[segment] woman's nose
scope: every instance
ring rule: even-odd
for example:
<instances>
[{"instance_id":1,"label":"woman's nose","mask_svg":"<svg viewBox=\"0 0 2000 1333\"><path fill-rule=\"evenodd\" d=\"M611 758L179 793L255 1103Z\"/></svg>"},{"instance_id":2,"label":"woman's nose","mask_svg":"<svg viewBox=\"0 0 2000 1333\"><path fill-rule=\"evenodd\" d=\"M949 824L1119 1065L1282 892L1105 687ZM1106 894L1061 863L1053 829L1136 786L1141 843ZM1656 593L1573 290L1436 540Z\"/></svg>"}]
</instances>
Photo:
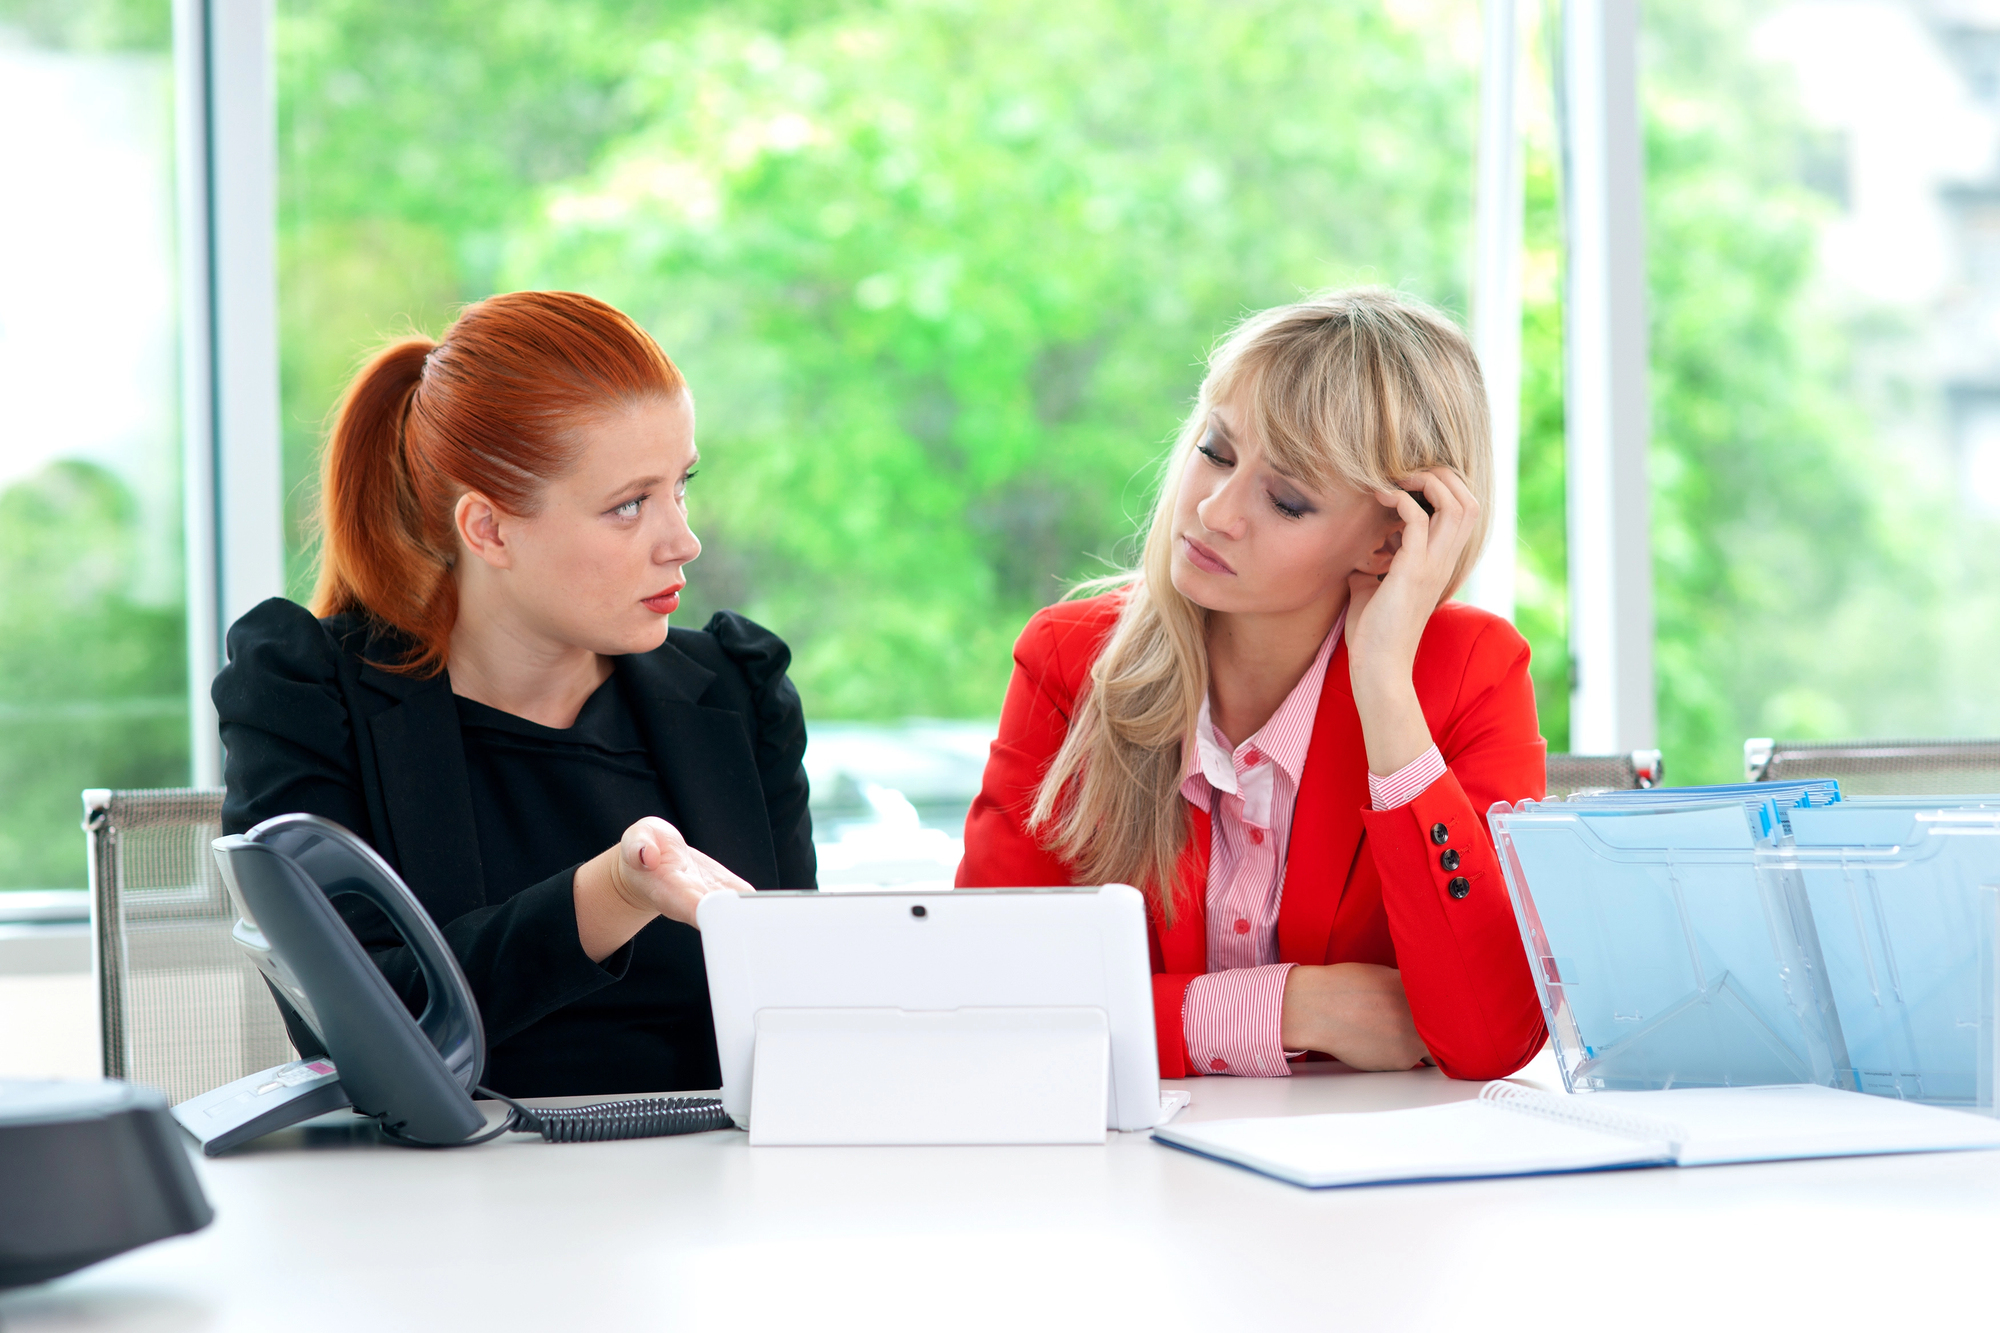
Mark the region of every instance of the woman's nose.
<instances>
[{"instance_id":1,"label":"woman's nose","mask_svg":"<svg viewBox=\"0 0 2000 1333\"><path fill-rule=\"evenodd\" d=\"M683 515L675 513L672 518L671 527L655 545L653 557L656 563L666 565L690 563L697 558L704 548Z\"/></svg>"},{"instance_id":2,"label":"woman's nose","mask_svg":"<svg viewBox=\"0 0 2000 1333\"><path fill-rule=\"evenodd\" d=\"M1243 521L1242 510L1235 497L1235 487L1225 481L1199 502L1196 507L1197 516L1208 531L1233 538L1241 536Z\"/></svg>"}]
</instances>

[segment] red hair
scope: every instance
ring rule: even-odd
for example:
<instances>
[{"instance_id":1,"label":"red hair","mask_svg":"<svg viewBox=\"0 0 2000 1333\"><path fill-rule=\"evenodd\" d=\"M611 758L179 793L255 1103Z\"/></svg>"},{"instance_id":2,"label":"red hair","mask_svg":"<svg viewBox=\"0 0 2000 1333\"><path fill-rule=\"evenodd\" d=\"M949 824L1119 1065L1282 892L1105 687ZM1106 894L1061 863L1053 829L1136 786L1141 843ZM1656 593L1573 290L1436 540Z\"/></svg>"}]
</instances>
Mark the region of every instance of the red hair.
<instances>
[{"instance_id":1,"label":"red hair","mask_svg":"<svg viewBox=\"0 0 2000 1333\"><path fill-rule=\"evenodd\" d=\"M312 608L319 617L359 612L409 638L414 651L387 669L427 677L443 668L457 611L455 506L464 493L476 490L504 512L526 516L537 511L544 485L573 466L581 447L575 428L620 407L685 391L685 379L649 334L615 308L588 296L563 292L519 292L492 297L466 307L439 343L416 336L379 350L350 384L340 404L322 462L321 564Z\"/></svg>"}]
</instances>

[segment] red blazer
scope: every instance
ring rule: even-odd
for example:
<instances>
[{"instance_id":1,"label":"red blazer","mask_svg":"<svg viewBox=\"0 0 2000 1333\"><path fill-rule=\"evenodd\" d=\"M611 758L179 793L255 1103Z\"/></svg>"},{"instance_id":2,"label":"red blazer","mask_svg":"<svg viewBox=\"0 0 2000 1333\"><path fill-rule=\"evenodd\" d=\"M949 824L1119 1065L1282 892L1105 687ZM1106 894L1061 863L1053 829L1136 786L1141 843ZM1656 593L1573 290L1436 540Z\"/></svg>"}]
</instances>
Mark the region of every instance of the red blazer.
<instances>
[{"instance_id":1,"label":"red blazer","mask_svg":"<svg viewBox=\"0 0 2000 1333\"><path fill-rule=\"evenodd\" d=\"M1303 964L1366 962L1399 968L1418 1031L1438 1066L1455 1079L1502 1078L1523 1066L1544 1044L1545 1027L1484 813L1495 801L1544 796L1545 744L1539 734L1525 642L1508 622L1461 603L1447 602L1431 616L1412 673L1420 704L1449 771L1407 806L1382 812L1371 810L1364 743L1343 638L1327 670L1295 809L1278 928L1279 960ZM1015 668L979 795L968 816L959 886L1035 886L1075 884L1072 867L1049 852L1023 827L1039 781L1065 737L1073 704L1118 615L1121 593L1047 607L1031 619L1014 647ZM1206 967L1205 907L1210 831L1208 813L1189 806L1190 836L1176 875L1176 923L1163 930L1156 909L1148 914L1161 1077L1197 1076L1186 1056L1182 1015L1186 988ZM1445 870L1439 858L1449 847L1461 855L1456 870ZM1462 899L1448 892L1455 875L1470 882Z\"/></svg>"}]
</instances>

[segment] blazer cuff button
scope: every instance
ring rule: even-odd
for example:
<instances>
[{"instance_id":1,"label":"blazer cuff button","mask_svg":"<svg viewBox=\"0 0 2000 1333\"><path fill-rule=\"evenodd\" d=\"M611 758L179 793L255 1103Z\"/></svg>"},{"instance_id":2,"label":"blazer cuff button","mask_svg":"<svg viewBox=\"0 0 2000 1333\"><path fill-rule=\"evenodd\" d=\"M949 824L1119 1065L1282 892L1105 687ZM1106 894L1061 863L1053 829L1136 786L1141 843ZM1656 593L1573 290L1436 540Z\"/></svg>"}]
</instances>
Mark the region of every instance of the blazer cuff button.
<instances>
[{"instance_id":1,"label":"blazer cuff button","mask_svg":"<svg viewBox=\"0 0 2000 1333\"><path fill-rule=\"evenodd\" d=\"M1470 887L1469 880L1463 876L1456 876L1450 880L1447 887L1450 895L1453 899L1464 899L1469 893Z\"/></svg>"},{"instance_id":2,"label":"blazer cuff button","mask_svg":"<svg viewBox=\"0 0 2000 1333\"><path fill-rule=\"evenodd\" d=\"M1435 845L1444 846L1449 840L1449 830L1444 823L1440 822L1432 824L1430 831L1430 838Z\"/></svg>"}]
</instances>

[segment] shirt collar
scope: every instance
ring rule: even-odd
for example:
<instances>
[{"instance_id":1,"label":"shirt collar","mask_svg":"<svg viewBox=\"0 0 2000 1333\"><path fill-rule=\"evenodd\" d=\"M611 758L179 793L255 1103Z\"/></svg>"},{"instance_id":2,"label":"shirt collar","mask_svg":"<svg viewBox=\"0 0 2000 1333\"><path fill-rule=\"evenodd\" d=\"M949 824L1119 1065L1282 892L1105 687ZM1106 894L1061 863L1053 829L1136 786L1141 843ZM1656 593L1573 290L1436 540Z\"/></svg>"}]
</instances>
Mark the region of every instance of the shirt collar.
<instances>
[{"instance_id":1,"label":"shirt collar","mask_svg":"<svg viewBox=\"0 0 2000 1333\"><path fill-rule=\"evenodd\" d=\"M1183 780L1200 775L1215 792L1238 793L1238 767L1253 749L1287 773L1295 787L1300 782L1326 673L1333 653L1344 631L1344 609L1323 641L1311 665L1269 720L1253 735L1232 751L1213 724L1210 699L1204 694L1196 722L1194 747L1184 758Z\"/></svg>"}]
</instances>

